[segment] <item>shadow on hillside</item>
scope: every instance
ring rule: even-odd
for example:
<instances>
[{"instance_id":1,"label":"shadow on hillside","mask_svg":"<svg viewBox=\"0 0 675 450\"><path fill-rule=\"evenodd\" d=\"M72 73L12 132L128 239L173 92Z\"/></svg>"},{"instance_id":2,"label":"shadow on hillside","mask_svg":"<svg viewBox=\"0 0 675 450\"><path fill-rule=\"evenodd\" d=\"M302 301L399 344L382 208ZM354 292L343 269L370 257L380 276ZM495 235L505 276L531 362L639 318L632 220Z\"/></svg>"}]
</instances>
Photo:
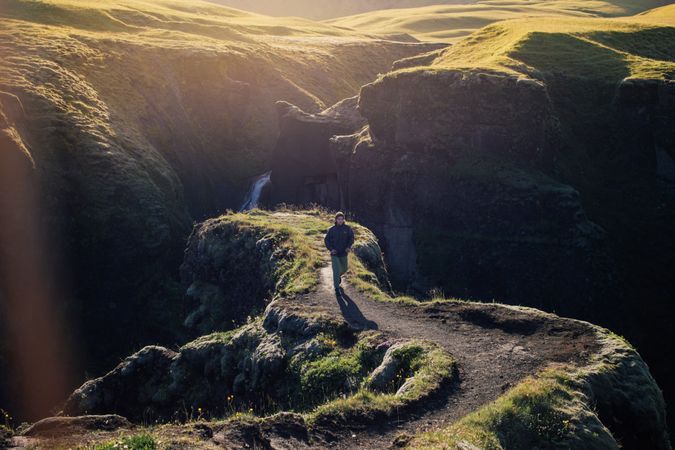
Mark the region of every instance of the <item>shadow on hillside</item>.
<instances>
[{"instance_id":1,"label":"shadow on hillside","mask_svg":"<svg viewBox=\"0 0 675 450\"><path fill-rule=\"evenodd\" d=\"M365 317L358 307L348 295L343 292L340 296L336 295L337 301L344 319L353 327L361 329L370 329L375 330L379 328L376 322L369 320Z\"/></svg>"}]
</instances>

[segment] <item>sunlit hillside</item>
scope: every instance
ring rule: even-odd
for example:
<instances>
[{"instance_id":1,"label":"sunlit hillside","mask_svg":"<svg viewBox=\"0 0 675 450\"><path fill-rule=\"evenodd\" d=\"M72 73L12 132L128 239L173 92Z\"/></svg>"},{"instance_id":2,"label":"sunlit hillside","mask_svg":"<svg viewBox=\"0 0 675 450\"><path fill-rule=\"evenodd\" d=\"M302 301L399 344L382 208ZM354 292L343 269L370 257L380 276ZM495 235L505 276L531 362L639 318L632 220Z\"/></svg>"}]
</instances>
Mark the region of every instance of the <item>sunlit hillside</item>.
<instances>
[{"instance_id":1,"label":"sunlit hillside","mask_svg":"<svg viewBox=\"0 0 675 450\"><path fill-rule=\"evenodd\" d=\"M228 0L208 0L222 5L275 16L296 16L309 18L317 20L333 18L392 8L407 8L433 5L471 3L473 0L338 0Z\"/></svg>"},{"instance_id":2,"label":"sunlit hillside","mask_svg":"<svg viewBox=\"0 0 675 450\"><path fill-rule=\"evenodd\" d=\"M553 16L558 17L603 17L631 15L664 4L662 0L634 0L605 1L595 0L590 1L578 0L481 0L462 4L448 5L438 5L415 8L381 10L327 21L334 25L374 33L392 34L397 33L407 33L421 40L428 40L442 42L453 42L493 22L515 18Z\"/></svg>"},{"instance_id":3,"label":"sunlit hillside","mask_svg":"<svg viewBox=\"0 0 675 450\"><path fill-rule=\"evenodd\" d=\"M675 26L675 8L672 4L668 5L646 11L634 17L634 20L639 21L643 21L652 23L657 24L662 24L671 26Z\"/></svg>"},{"instance_id":4,"label":"sunlit hillside","mask_svg":"<svg viewBox=\"0 0 675 450\"><path fill-rule=\"evenodd\" d=\"M675 4L636 17L608 19L570 18L533 19L517 19L496 23L478 31L471 36L444 50L431 62L431 67L437 69L489 69L518 73L538 78L547 72L559 72L567 75L589 76L617 81L627 77L664 79L675 77L675 26Z\"/></svg>"}]
</instances>

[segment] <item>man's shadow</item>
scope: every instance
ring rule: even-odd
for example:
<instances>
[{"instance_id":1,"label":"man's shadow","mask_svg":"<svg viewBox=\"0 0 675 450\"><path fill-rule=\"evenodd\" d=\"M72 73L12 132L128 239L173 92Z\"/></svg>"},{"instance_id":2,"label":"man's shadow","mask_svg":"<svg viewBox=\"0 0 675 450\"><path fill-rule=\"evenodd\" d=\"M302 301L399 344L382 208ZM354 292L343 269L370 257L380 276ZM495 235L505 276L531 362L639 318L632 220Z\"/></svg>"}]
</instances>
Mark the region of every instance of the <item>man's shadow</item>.
<instances>
[{"instance_id":1,"label":"man's shadow","mask_svg":"<svg viewBox=\"0 0 675 450\"><path fill-rule=\"evenodd\" d=\"M362 313L358 307L348 295L341 289L342 294L336 294L337 301L340 307L341 312L346 321L351 325L363 329L368 329L377 330L378 326L376 322L367 319Z\"/></svg>"}]
</instances>

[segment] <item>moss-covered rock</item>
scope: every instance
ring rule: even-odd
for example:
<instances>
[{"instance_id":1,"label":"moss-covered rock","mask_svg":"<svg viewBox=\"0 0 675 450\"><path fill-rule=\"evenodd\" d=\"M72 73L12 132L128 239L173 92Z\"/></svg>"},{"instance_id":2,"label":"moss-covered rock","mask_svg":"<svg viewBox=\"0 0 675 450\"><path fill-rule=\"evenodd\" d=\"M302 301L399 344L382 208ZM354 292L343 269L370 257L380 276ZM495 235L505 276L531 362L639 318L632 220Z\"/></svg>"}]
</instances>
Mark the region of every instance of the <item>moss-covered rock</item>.
<instances>
[{"instance_id":1,"label":"moss-covered rock","mask_svg":"<svg viewBox=\"0 0 675 450\"><path fill-rule=\"evenodd\" d=\"M176 352L157 346L146 347L129 357L103 377L88 381L71 395L63 409L65 415L117 413L136 421L181 419L225 416L241 411L268 413L291 408L297 411L310 412L334 401L339 402L313 414L314 421L340 410L339 399L360 395L358 410L367 414L371 406L363 400L366 396L380 415L429 395L453 376L453 360L432 343L397 342L394 350L386 351L392 345L381 332L356 330L323 307L309 308L305 305L317 294L317 269L324 264L323 234L330 223L328 214L317 210L301 211L281 210L273 212L255 210L245 214L228 214L196 227L190 240L183 269L188 295L195 291L194 283L211 283L226 292L229 285L239 284L242 293L264 305L266 300L274 298L266 307L262 316L228 331L214 331L185 344ZM355 264L371 274L366 280L376 286L387 286L388 280L377 241L368 230L356 223ZM231 302L243 300L239 295L208 303L202 298L201 308L213 317L237 309ZM381 386L371 385L373 377L377 378L385 353L398 361L394 378ZM232 329L230 322L213 322L205 331ZM256 284L266 288L264 297L254 298ZM223 274L238 274L227 282ZM373 272L381 273L382 285ZM358 259L359 253L367 256L365 260Z\"/></svg>"},{"instance_id":2,"label":"moss-covered rock","mask_svg":"<svg viewBox=\"0 0 675 450\"><path fill-rule=\"evenodd\" d=\"M421 433L408 443L410 448L432 448L457 446L463 443L486 449L573 448L595 449L622 448L641 448L670 449L663 396L646 365L637 352L624 340L604 329L595 327L601 347L592 357L588 364L582 366L554 365L518 384L494 402L468 415L449 427Z\"/></svg>"},{"instance_id":3,"label":"moss-covered rock","mask_svg":"<svg viewBox=\"0 0 675 450\"><path fill-rule=\"evenodd\" d=\"M63 409L65 415L116 413L136 421L186 419L193 416L216 417L249 410L261 414L291 408L302 411L309 411L340 396L349 398L353 394L370 387L371 372L380 365L386 348L382 334L369 332L356 335L350 344L343 342L340 331L325 324L311 333L289 334L278 328L269 334L258 320L224 336L218 333L200 338L184 346L177 352L155 346L147 347L124 360L120 365L103 377L88 381L71 395ZM399 348L416 348L414 361L404 357L397 369L398 377L386 391L396 391L407 377L409 381L425 371L432 362L421 358L431 348L407 345ZM416 400L420 393L412 393L400 388L395 401L400 407L407 399Z\"/></svg>"}]
</instances>

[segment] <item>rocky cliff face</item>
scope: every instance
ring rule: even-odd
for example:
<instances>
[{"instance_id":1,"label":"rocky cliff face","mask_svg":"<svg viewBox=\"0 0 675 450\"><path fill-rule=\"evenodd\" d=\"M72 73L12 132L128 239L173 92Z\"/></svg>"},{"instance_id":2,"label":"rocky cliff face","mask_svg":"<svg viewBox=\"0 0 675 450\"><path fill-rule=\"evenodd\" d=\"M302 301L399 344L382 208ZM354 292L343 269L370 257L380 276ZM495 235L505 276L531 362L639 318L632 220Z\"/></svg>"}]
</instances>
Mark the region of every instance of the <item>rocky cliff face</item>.
<instances>
[{"instance_id":1,"label":"rocky cliff face","mask_svg":"<svg viewBox=\"0 0 675 450\"><path fill-rule=\"evenodd\" d=\"M266 202L273 204L288 202L303 204L314 202L335 209L339 209L345 206L343 174L339 169L340 160L333 152L330 146L330 138L335 135L348 134L366 125L366 121L357 110L358 96L344 100L318 114L306 113L296 106L283 102L278 104L279 123L281 132L275 148L272 164L271 188Z\"/></svg>"},{"instance_id":2,"label":"rocky cliff face","mask_svg":"<svg viewBox=\"0 0 675 450\"><path fill-rule=\"evenodd\" d=\"M242 229L238 224L213 220L209 220L195 228L189 240L181 270L182 285L186 296L186 312L185 327L198 336L215 331L233 328L263 309L271 298L279 281L281 266L291 255L277 244L281 237L263 234L251 229Z\"/></svg>"},{"instance_id":3,"label":"rocky cliff face","mask_svg":"<svg viewBox=\"0 0 675 450\"><path fill-rule=\"evenodd\" d=\"M511 299L566 313L597 307L593 300L604 292L611 277L603 230L587 219L577 191L549 176L556 150L557 127L543 84L502 75L455 71L441 74L398 74L362 88L357 111L367 118L368 130L350 136L336 137L326 146L327 130L323 130L321 146L277 146L277 150L286 161L307 161L296 154L322 148L324 160L330 162L323 172L340 180L340 190L328 205L347 208L361 221L369 225L382 239L391 273L398 285L424 291L441 285L447 293L460 297ZM273 192L284 192L285 166L273 167ZM305 136L297 121L293 129L282 122L281 141ZM320 197L291 196L286 201L323 201ZM303 164L295 164L294 179L304 176ZM316 127L315 123L303 123L304 131Z\"/></svg>"},{"instance_id":4,"label":"rocky cliff face","mask_svg":"<svg viewBox=\"0 0 675 450\"><path fill-rule=\"evenodd\" d=\"M356 151L350 173L350 197L358 215L368 222L380 219L383 230L407 227L411 233L407 246L416 248L414 253L399 244L404 255L417 254L415 264L408 255L399 279L423 281L425 276L433 284L441 284L452 296L511 299L567 313L586 306L606 282L607 274L597 269L602 260L603 232L586 218L577 191L547 175L555 154L556 122L551 115L545 88L539 83L496 74L451 71L440 74L402 74L365 87L360 98L360 111L368 118L372 149ZM367 180L375 178L366 172L374 157L389 165L379 176L380 187L371 190ZM545 280L561 282L547 292L540 281ZM370 203L360 204L363 198L370 198ZM576 286L566 293L563 286Z\"/></svg>"}]
</instances>

